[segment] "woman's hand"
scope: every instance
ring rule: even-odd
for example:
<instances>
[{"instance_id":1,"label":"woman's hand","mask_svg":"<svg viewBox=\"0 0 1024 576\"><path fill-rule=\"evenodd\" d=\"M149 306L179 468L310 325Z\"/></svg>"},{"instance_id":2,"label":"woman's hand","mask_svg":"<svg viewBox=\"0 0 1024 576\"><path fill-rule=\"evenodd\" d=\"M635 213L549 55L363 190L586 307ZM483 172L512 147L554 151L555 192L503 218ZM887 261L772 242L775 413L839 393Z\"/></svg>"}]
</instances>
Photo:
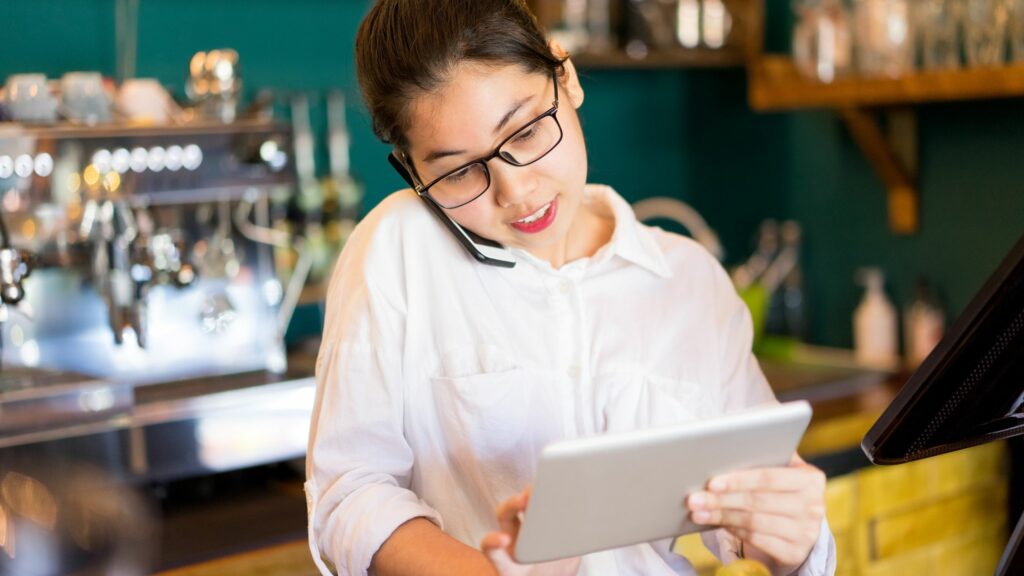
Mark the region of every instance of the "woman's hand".
<instances>
[{"instance_id":1,"label":"woman's hand","mask_svg":"<svg viewBox=\"0 0 1024 576\"><path fill-rule=\"evenodd\" d=\"M739 471L714 477L708 482L707 491L688 495L687 504L691 511L691 518L695 523L722 527L742 541L744 556L764 561L784 573L794 570L805 561L818 538L825 511L824 502L826 479L822 472L794 455L788 466L779 468L763 468Z\"/></svg>"},{"instance_id":2,"label":"woman's hand","mask_svg":"<svg viewBox=\"0 0 1024 576\"><path fill-rule=\"evenodd\" d=\"M500 576L567 576L577 574L580 563L579 557L527 565L517 563L514 559L515 547L521 522L520 517L528 503L530 490L528 487L524 492L507 500L499 506L496 512L500 531L488 533L481 543L481 548Z\"/></svg>"}]
</instances>

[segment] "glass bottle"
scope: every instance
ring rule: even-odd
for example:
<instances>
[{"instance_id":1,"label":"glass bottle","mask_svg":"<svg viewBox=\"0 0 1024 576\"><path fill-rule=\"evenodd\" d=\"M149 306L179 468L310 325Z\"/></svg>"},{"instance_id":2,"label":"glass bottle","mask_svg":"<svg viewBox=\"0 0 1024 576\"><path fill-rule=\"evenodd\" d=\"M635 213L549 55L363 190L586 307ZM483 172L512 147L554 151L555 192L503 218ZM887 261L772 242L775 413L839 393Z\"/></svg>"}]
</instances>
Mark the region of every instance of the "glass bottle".
<instances>
[{"instance_id":1,"label":"glass bottle","mask_svg":"<svg viewBox=\"0 0 1024 576\"><path fill-rule=\"evenodd\" d=\"M942 338L945 325L945 317L941 305L925 279L921 278L917 283L915 299L906 309L904 321L905 348L907 367L911 369L917 368L928 356Z\"/></svg>"},{"instance_id":2,"label":"glass bottle","mask_svg":"<svg viewBox=\"0 0 1024 576\"><path fill-rule=\"evenodd\" d=\"M798 0L794 5L794 10L797 14L798 22L794 28L793 45L793 55L796 67L804 76L828 83L847 74L850 70L852 55L849 13L839 0Z\"/></svg>"},{"instance_id":3,"label":"glass bottle","mask_svg":"<svg viewBox=\"0 0 1024 576\"><path fill-rule=\"evenodd\" d=\"M912 25L909 0L854 0L854 44L856 48L857 67L860 74L867 76L884 76L897 78L913 70L914 58Z\"/></svg>"},{"instance_id":4,"label":"glass bottle","mask_svg":"<svg viewBox=\"0 0 1024 576\"><path fill-rule=\"evenodd\" d=\"M722 48L727 43L732 27L732 16L728 8L722 0L703 0L701 8L701 35L704 45L712 49Z\"/></svg>"},{"instance_id":5,"label":"glass bottle","mask_svg":"<svg viewBox=\"0 0 1024 576\"><path fill-rule=\"evenodd\" d=\"M595 54L606 53L611 50L616 40L612 32L611 23L611 12L612 8L610 0L588 0L586 8L587 32L587 40L586 51Z\"/></svg>"},{"instance_id":6,"label":"glass bottle","mask_svg":"<svg viewBox=\"0 0 1024 576\"><path fill-rule=\"evenodd\" d=\"M700 30L700 4L698 0L678 0L677 6L676 23L676 38L680 45L685 48L696 48L699 44L701 35Z\"/></svg>"},{"instance_id":7,"label":"glass bottle","mask_svg":"<svg viewBox=\"0 0 1024 576\"><path fill-rule=\"evenodd\" d=\"M1009 23L1008 27L1011 46L1011 56L1014 62L1019 63L1024 63L1024 0L1012 0L1009 13Z\"/></svg>"},{"instance_id":8,"label":"glass bottle","mask_svg":"<svg viewBox=\"0 0 1024 576\"><path fill-rule=\"evenodd\" d=\"M558 3L560 18L550 28L550 37L558 41L565 50L573 54L588 48L589 41L588 30L588 23L587 0L563 0Z\"/></svg>"},{"instance_id":9,"label":"glass bottle","mask_svg":"<svg viewBox=\"0 0 1024 576\"><path fill-rule=\"evenodd\" d=\"M963 19L964 0L918 0L915 6L915 23L920 44L922 67L927 70L952 70L960 68L960 30Z\"/></svg>"},{"instance_id":10,"label":"glass bottle","mask_svg":"<svg viewBox=\"0 0 1024 576\"><path fill-rule=\"evenodd\" d=\"M966 6L964 20L964 46L967 63L973 67L992 67L1002 65L1005 61L1005 43L1010 4L1005 0L966 0Z\"/></svg>"}]
</instances>

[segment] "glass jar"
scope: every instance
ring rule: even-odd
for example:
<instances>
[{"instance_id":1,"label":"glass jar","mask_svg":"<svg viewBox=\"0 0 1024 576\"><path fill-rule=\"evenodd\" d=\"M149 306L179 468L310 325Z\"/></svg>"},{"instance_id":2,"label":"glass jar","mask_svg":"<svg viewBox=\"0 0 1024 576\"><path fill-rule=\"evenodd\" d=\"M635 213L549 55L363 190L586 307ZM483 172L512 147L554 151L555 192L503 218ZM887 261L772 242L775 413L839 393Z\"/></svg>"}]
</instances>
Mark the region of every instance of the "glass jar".
<instances>
[{"instance_id":1,"label":"glass jar","mask_svg":"<svg viewBox=\"0 0 1024 576\"><path fill-rule=\"evenodd\" d=\"M852 63L850 24L848 12L839 0L800 0L793 5L798 19L793 31L793 56L796 67L804 76L828 83L849 73Z\"/></svg>"},{"instance_id":2,"label":"glass jar","mask_svg":"<svg viewBox=\"0 0 1024 576\"><path fill-rule=\"evenodd\" d=\"M963 19L964 0L918 0L915 6L915 24L920 44L922 67L927 70L949 70L958 69L961 63L960 54L961 49L960 30Z\"/></svg>"},{"instance_id":3,"label":"glass jar","mask_svg":"<svg viewBox=\"0 0 1024 576\"><path fill-rule=\"evenodd\" d=\"M964 42L965 54L968 65L975 67L990 67L999 66L1005 63L1005 45L1007 26L1009 18L1009 2L1005 0L967 0L964 19Z\"/></svg>"},{"instance_id":4,"label":"glass jar","mask_svg":"<svg viewBox=\"0 0 1024 576\"><path fill-rule=\"evenodd\" d=\"M914 66L914 49L909 0L854 0L854 43L856 48L857 68L861 75L876 76L899 77L913 70Z\"/></svg>"},{"instance_id":5,"label":"glass jar","mask_svg":"<svg viewBox=\"0 0 1024 576\"><path fill-rule=\"evenodd\" d=\"M1012 0L1009 17L1009 33L1011 45L1011 56L1014 62L1019 63L1024 63L1024 0Z\"/></svg>"},{"instance_id":6,"label":"glass jar","mask_svg":"<svg viewBox=\"0 0 1024 576\"><path fill-rule=\"evenodd\" d=\"M726 45L732 28L732 16L726 4L721 0L702 0L701 7L701 35L704 45L712 49L719 49Z\"/></svg>"}]
</instances>

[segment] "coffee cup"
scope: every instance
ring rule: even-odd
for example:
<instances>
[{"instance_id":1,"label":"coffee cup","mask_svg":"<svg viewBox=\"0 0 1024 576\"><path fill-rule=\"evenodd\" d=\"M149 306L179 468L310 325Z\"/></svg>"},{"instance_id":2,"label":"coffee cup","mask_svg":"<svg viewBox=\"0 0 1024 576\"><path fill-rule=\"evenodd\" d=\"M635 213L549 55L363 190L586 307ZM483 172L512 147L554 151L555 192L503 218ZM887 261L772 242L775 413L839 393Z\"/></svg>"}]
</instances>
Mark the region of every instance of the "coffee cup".
<instances>
[{"instance_id":1,"label":"coffee cup","mask_svg":"<svg viewBox=\"0 0 1024 576\"><path fill-rule=\"evenodd\" d=\"M93 124L101 122L109 122L111 118L111 99L104 88L101 74L97 72L69 72L62 77L61 87L62 113L70 120Z\"/></svg>"},{"instance_id":2,"label":"coffee cup","mask_svg":"<svg viewBox=\"0 0 1024 576\"><path fill-rule=\"evenodd\" d=\"M130 120L138 122L161 124L167 123L177 111L177 105L161 84L156 79L142 78L126 80L119 89L116 100L116 105L119 112Z\"/></svg>"},{"instance_id":3,"label":"coffee cup","mask_svg":"<svg viewBox=\"0 0 1024 576\"><path fill-rule=\"evenodd\" d=\"M16 74L8 77L5 86L5 105L8 115L17 122L32 123L37 122L44 123L57 121L57 103L50 92L45 74L32 73L30 74Z\"/></svg>"}]
</instances>

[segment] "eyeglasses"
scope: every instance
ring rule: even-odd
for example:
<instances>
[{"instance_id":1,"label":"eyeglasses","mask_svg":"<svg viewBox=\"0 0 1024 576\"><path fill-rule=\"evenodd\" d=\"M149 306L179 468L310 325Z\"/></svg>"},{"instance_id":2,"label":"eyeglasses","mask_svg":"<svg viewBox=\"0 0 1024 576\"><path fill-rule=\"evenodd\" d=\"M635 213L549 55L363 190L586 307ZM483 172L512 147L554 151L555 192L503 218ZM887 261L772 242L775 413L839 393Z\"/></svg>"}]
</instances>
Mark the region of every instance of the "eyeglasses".
<instances>
[{"instance_id":1,"label":"eyeglasses","mask_svg":"<svg viewBox=\"0 0 1024 576\"><path fill-rule=\"evenodd\" d=\"M554 87L554 98L552 107L526 124L501 142L491 154L467 163L445 173L423 186L409 160L407 164L397 158L394 152L388 157L392 165L417 193L427 197L442 208L453 209L466 205L483 195L490 188L491 178L487 163L495 157L511 165L519 167L526 166L536 162L552 151L561 141L563 133L556 116L558 109L558 81L553 73Z\"/></svg>"}]
</instances>

